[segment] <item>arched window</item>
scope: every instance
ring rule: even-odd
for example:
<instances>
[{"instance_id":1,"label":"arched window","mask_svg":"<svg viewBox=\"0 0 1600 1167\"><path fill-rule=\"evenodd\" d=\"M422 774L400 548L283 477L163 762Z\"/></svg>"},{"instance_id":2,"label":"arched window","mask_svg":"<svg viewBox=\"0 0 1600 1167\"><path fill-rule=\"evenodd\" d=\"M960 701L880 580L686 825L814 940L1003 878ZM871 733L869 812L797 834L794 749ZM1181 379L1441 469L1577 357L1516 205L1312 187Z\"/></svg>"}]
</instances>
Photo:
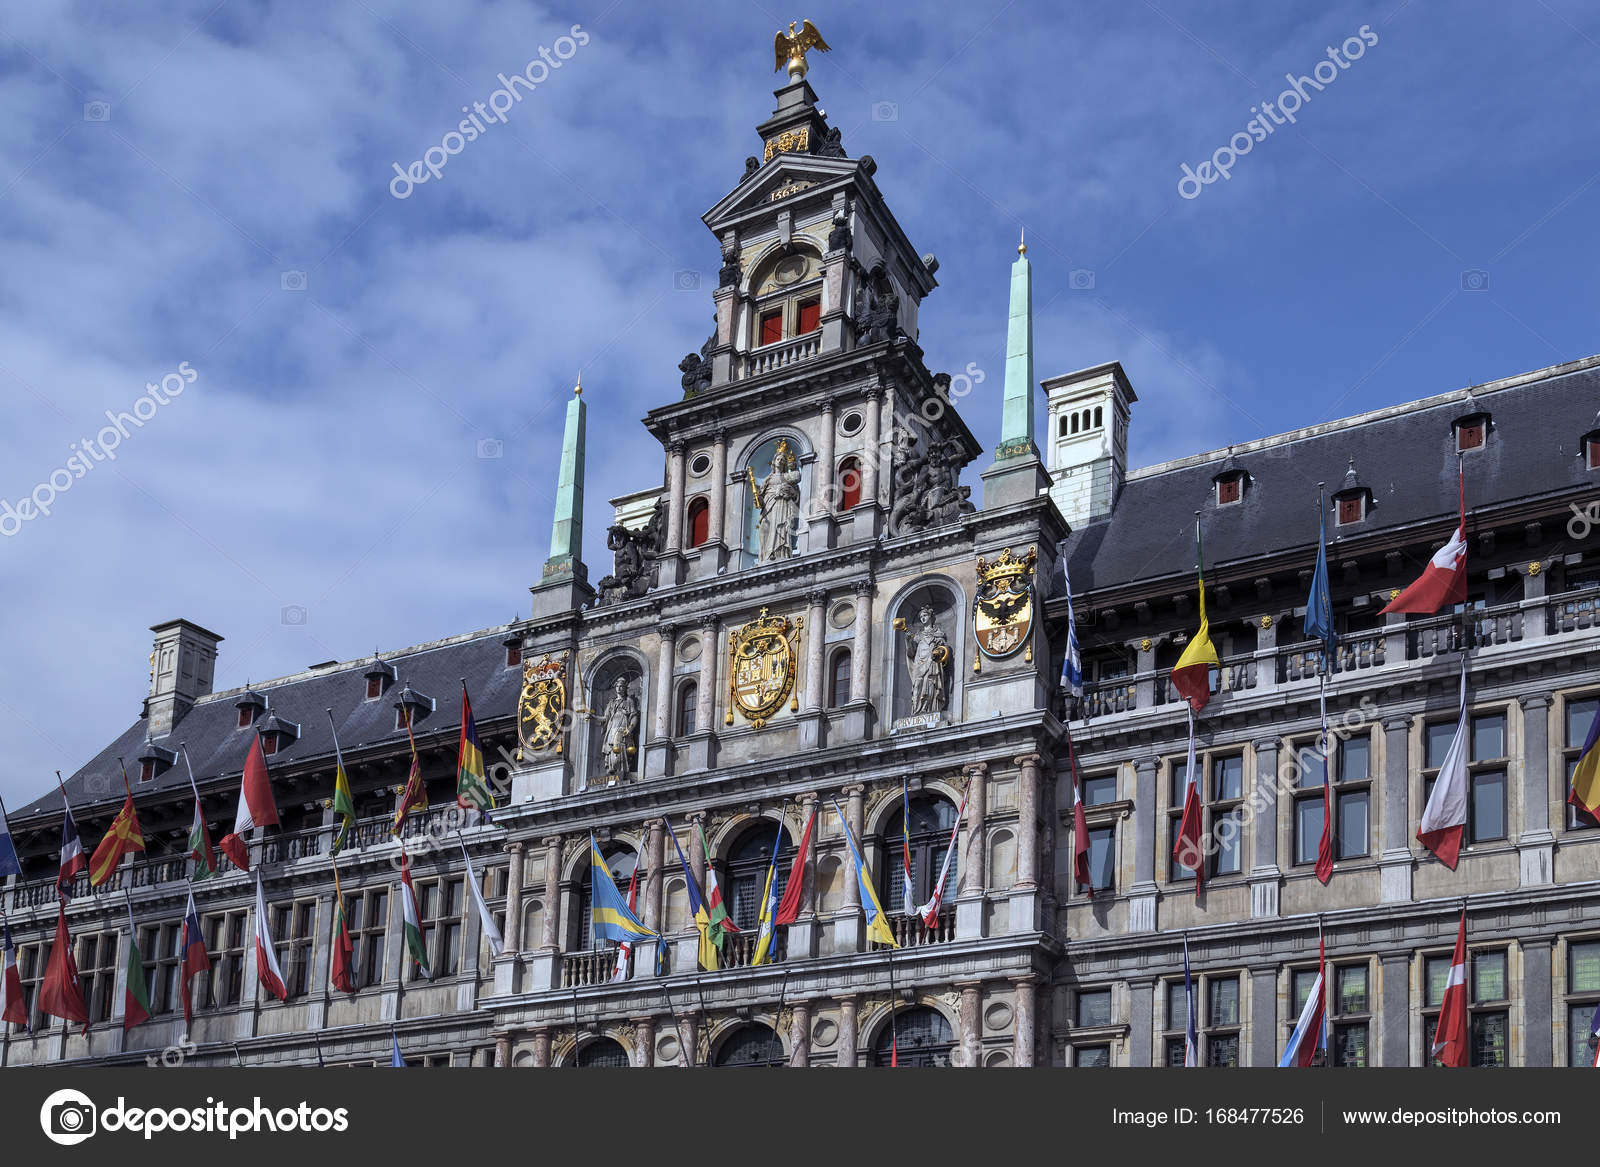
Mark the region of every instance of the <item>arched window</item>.
<instances>
[{"instance_id":1,"label":"arched window","mask_svg":"<svg viewBox=\"0 0 1600 1167\"><path fill-rule=\"evenodd\" d=\"M1100 428L1103 423L1103 416L1102 407L1096 406L1094 410L1093 424L1095 428Z\"/></svg>"},{"instance_id":2,"label":"arched window","mask_svg":"<svg viewBox=\"0 0 1600 1167\"><path fill-rule=\"evenodd\" d=\"M862 497L862 485L863 479L859 459L853 456L844 458L839 464L837 481L841 493L839 506L839 510L849 510L860 504Z\"/></svg>"},{"instance_id":3,"label":"arched window","mask_svg":"<svg viewBox=\"0 0 1600 1167\"><path fill-rule=\"evenodd\" d=\"M1077 433L1079 429L1080 420L1078 415L1075 411L1071 416L1071 433Z\"/></svg>"},{"instance_id":4,"label":"arched window","mask_svg":"<svg viewBox=\"0 0 1600 1167\"><path fill-rule=\"evenodd\" d=\"M626 1050L616 1040L609 1038L599 1038L578 1049L575 1063L578 1068L628 1068L631 1064Z\"/></svg>"},{"instance_id":5,"label":"arched window","mask_svg":"<svg viewBox=\"0 0 1600 1167\"><path fill-rule=\"evenodd\" d=\"M829 676L829 688L828 703L830 708L840 708L850 700L852 663L850 649L840 649L835 652L832 658Z\"/></svg>"},{"instance_id":6,"label":"arched window","mask_svg":"<svg viewBox=\"0 0 1600 1167\"><path fill-rule=\"evenodd\" d=\"M716 1066L781 1068L787 1065L781 1040L771 1028L763 1024L752 1022L738 1027L721 1043L714 1060Z\"/></svg>"},{"instance_id":7,"label":"arched window","mask_svg":"<svg viewBox=\"0 0 1600 1167\"><path fill-rule=\"evenodd\" d=\"M696 719L698 700L698 687L697 682L690 680L679 686L675 718L676 736L682 736L694 733L696 729Z\"/></svg>"},{"instance_id":8,"label":"arched window","mask_svg":"<svg viewBox=\"0 0 1600 1167\"><path fill-rule=\"evenodd\" d=\"M591 931L592 884L587 865L580 865L582 873L580 884L577 951L605 948L609 942L595 940ZM601 853L619 889L625 897L630 878L637 864L637 857L633 849L623 844L612 843L601 846Z\"/></svg>"},{"instance_id":9,"label":"arched window","mask_svg":"<svg viewBox=\"0 0 1600 1167\"><path fill-rule=\"evenodd\" d=\"M757 932L763 891L776 837L780 829L777 824L766 822L754 825L744 832L729 851L726 864L726 892L729 912L735 927L753 933ZM794 851L790 845L785 858L784 850L780 850L774 893L781 898Z\"/></svg>"},{"instance_id":10,"label":"arched window","mask_svg":"<svg viewBox=\"0 0 1600 1167\"><path fill-rule=\"evenodd\" d=\"M873 1044L873 1065L890 1066L892 1057L899 1067L947 1067L951 1065L951 1053L955 1046L954 1035L949 1022L937 1011L922 1005L897 1011L892 1022L882 1025Z\"/></svg>"},{"instance_id":11,"label":"arched window","mask_svg":"<svg viewBox=\"0 0 1600 1167\"><path fill-rule=\"evenodd\" d=\"M956 821L956 807L943 797L923 794L910 799L910 839L911 883L916 907L931 900L949 845L951 833ZM904 907L903 856L906 852L902 804L897 805L884 827L884 853L886 866L879 884L887 911L898 914ZM955 890L959 885L959 853L950 856L950 869L944 884L944 899L947 906L955 897Z\"/></svg>"},{"instance_id":12,"label":"arched window","mask_svg":"<svg viewBox=\"0 0 1600 1167\"><path fill-rule=\"evenodd\" d=\"M1069 417L1066 415L1061 415L1058 420L1058 437L1064 436L1068 436L1069 430Z\"/></svg>"},{"instance_id":13,"label":"arched window","mask_svg":"<svg viewBox=\"0 0 1600 1167\"><path fill-rule=\"evenodd\" d=\"M690 503L687 513L687 543L690 548L701 546L709 540L709 502L703 497L697 497Z\"/></svg>"}]
</instances>

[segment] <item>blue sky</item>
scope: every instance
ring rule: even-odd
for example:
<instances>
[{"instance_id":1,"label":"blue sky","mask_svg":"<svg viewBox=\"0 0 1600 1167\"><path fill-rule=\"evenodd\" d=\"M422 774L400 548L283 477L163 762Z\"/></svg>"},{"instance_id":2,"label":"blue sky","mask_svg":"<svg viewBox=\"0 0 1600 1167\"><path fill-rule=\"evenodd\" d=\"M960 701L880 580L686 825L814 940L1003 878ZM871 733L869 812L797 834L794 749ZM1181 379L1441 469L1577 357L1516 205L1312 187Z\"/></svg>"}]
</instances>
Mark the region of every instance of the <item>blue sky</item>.
<instances>
[{"instance_id":1,"label":"blue sky","mask_svg":"<svg viewBox=\"0 0 1600 1167\"><path fill-rule=\"evenodd\" d=\"M0 794L14 805L80 764L136 717L147 686L148 625L181 615L223 633L218 688L505 622L521 613L547 551L562 411L579 369L591 404L587 562L603 575L606 498L660 482L661 453L635 419L678 394L677 361L709 333L717 248L698 216L736 184L772 104L771 37L781 23L808 16L832 43L809 76L851 156L874 155L878 182L915 246L940 256L939 287L923 308L921 341L932 369L992 371L961 411L986 445L997 439L1008 267L1024 224L1034 265L1038 377L1119 358L1139 392L1130 434L1136 466L1594 354L1599 291L1592 275L1600 176L1591 112L1600 104L1600 13L1578 0L1246 4L1122 3L879 6L822 2L792 13L761 4L473 3L59 3L37 0L0 18L0 393L0 497L13 505L71 459L77 443L185 363L196 376L39 515L0 539L4 666L0 680ZM588 38L530 94L403 201L390 196L393 163L406 165L574 25ZM1376 41L1194 199L1178 195L1183 164L1198 168L1285 88L1366 26Z\"/></svg>"}]
</instances>

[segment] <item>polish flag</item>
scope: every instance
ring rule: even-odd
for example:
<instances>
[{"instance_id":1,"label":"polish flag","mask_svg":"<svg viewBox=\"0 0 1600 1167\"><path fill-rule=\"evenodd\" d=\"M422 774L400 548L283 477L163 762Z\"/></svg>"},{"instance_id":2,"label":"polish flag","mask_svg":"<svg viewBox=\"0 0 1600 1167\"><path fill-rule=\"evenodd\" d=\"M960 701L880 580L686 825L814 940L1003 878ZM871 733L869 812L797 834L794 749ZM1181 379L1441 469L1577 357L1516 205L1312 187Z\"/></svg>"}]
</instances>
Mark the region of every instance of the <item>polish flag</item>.
<instances>
[{"instance_id":1,"label":"polish flag","mask_svg":"<svg viewBox=\"0 0 1600 1167\"><path fill-rule=\"evenodd\" d=\"M1090 867L1087 819L1082 799L1081 780L1071 735L1068 731L1066 738L1074 796L1073 821L1074 845L1074 878L1079 886L1092 892L1093 888Z\"/></svg>"},{"instance_id":2,"label":"polish flag","mask_svg":"<svg viewBox=\"0 0 1600 1167\"><path fill-rule=\"evenodd\" d=\"M615 966L610 979L613 984L627 981L632 948L632 942L624 940L619 942ZM628 908L631 914L637 911L637 885L638 867L636 863L630 878L628 893Z\"/></svg>"},{"instance_id":3,"label":"polish flag","mask_svg":"<svg viewBox=\"0 0 1600 1167\"><path fill-rule=\"evenodd\" d=\"M1469 1065L1465 929L1465 910L1461 916L1452 962L1446 982L1431 1052L1445 1067L1463 1068Z\"/></svg>"},{"instance_id":4,"label":"polish flag","mask_svg":"<svg viewBox=\"0 0 1600 1167\"><path fill-rule=\"evenodd\" d=\"M1460 710L1455 734L1435 781L1419 824L1417 835L1419 841L1450 869L1455 870L1467 818L1468 786L1467 756L1469 723L1466 696L1466 659L1462 658Z\"/></svg>"},{"instance_id":5,"label":"polish flag","mask_svg":"<svg viewBox=\"0 0 1600 1167\"><path fill-rule=\"evenodd\" d=\"M244 766L235 823L231 832L218 842L219 847L239 869L249 871L249 858L245 837L252 828L280 824L272 793L259 733L251 747Z\"/></svg>"},{"instance_id":6,"label":"polish flag","mask_svg":"<svg viewBox=\"0 0 1600 1167\"><path fill-rule=\"evenodd\" d=\"M255 915L255 934L258 980L261 986L282 1001L286 1000L287 992L268 927L265 903L260 874L258 869Z\"/></svg>"},{"instance_id":7,"label":"polish flag","mask_svg":"<svg viewBox=\"0 0 1600 1167\"><path fill-rule=\"evenodd\" d=\"M1458 470L1459 524L1450 540L1434 554L1420 577L1382 609L1380 614L1399 613L1434 615L1446 606L1465 602L1467 589L1464 502L1464 484Z\"/></svg>"}]
</instances>

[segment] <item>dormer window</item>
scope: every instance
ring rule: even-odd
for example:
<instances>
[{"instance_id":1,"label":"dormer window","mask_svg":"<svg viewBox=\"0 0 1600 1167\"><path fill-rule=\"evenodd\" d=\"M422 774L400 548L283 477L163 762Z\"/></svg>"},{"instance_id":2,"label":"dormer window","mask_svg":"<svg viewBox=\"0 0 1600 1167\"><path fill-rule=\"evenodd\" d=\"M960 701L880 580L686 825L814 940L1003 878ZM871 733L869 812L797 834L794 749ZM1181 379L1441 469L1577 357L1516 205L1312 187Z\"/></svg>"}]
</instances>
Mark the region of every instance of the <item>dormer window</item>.
<instances>
[{"instance_id":1,"label":"dormer window","mask_svg":"<svg viewBox=\"0 0 1600 1167\"><path fill-rule=\"evenodd\" d=\"M261 694L248 688L236 702L238 728L247 728L253 725L258 716L267 708L266 698Z\"/></svg>"},{"instance_id":2,"label":"dormer window","mask_svg":"<svg viewBox=\"0 0 1600 1167\"><path fill-rule=\"evenodd\" d=\"M403 688L395 704L396 714L396 730L403 730L415 726L417 722L433 711L435 707L432 699L417 692L408 685Z\"/></svg>"},{"instance_id":3,"label":"dormer window","mask_svg":"<svg viewBox=\"0 0 1600 1167\"><path fill-rule=\"evenodd\" d=\"M396 672L393 666L379 659L375 654L372 664L363 674L366 682L366 700L373 700L382 696L396 677Z\"/></svg>"},{"instance_id":4,"label":"dormer window","mask_svg":"<svg viewBox=\"0 0 1600 1167\"><path fill-rule=\"evenodd\" d=\"M1586 469L1591 470L1600 470L1600 430L1593 430L1582 439Z\"/></svg>"},{"instance_id":5,"label":"dormer window","mask_svg":"<svg viewBox=\"0 0 1600 1167\"><path fill-rule=\"evenodd\" d=\"M155 763L153 759L145 759L141 761L140 779L141 783L153 781L155 774Z\"/></svg>"},{"instance_id":6,"label":"dormer window","mask_svg":"<svg viewBox=\"0 0 1600 1167\"><path fill-rule=\"evenodd\" d=\"M1371 509L1373 500L1371 490L1360 482L1352 456L1341 487L1333 496L1336 524L1342 526L1363 522Z\"/></svg>"},{"instance_id":7,"label":"dormer window","mask_svg":"<svg viewBox=\"0 0 1600 1167\"><path fill-rule=\"evenodd\" d=\"M300 726L271 714L260 727L260 735L264 755L273 755L299 738Z\"/></svg>"},{"instance_id":8,"label":"dormer window","mask_svg":"<svg viewBox=\"0 0 1600 1167\"><path fill-rule=\"evenodd\" d=\"M1483 448L1490 428L1491 419L1488 413L1476 413L1456 419L1453 424L1456 440L1456 450L1461 453Z\"/></svg>"},{"instance_id":9,"label":"dormer window","mask_svg":"<svg viewBox=\"0 0 1600 1167\"><path fill-rule=\"evenodd\" d=\"M137 759L140 765L139 782L150 782L175 763L177 756L175 752L156 745L148 737Z\"/></svg>"},{"instance_id":10,"label":"dormer window","mask_svg":"<svg viewBox=\"0 0 1600 1167\"><path fill-rule=\"evenodd\" d=\"M1241 501L1244 492L1246 475L1243 471L1234 470L1218 475L1214 480L1217 506L1236 504Z\"/></svg>"},{"instance_id":11,"label":"dormer window","mask_svg":"<svg viewBox=\"0 0 1600 1167\"><path fill-rule=\"evenodd\" d=\"M510 636L503 643L505 650L505 667L511 668L520 666L522 659L522 641L520 636Z\"/></svg>"},{"instance_id":12,"label":"dormer window","mask_svg":"<svg viewBox=\"0 0 1600 1167\"><path fill-rule=\"evenodd\" d=\"M1365 517L1365 506L1366 498L1364 493L1358 493L1353 495L1336 498L1337 513L1336 520L1338 525L1347 525L1362 521Z\"/></svg>"}]
</instances>

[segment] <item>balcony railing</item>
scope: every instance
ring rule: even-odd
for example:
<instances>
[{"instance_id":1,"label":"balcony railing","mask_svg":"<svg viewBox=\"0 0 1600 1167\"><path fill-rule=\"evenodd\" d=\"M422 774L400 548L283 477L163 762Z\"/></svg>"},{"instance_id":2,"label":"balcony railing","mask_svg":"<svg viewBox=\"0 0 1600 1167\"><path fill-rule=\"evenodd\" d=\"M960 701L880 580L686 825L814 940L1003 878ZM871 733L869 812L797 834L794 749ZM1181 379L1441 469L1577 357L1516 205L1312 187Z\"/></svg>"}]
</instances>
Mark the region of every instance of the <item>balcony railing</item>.
<instances>
[{"instance_id":1,"label":"balcony railing","mask_svg":"<svg viewBox=\"0 0 1600 1167\"><path fill-rule=\"evenodd\" d=\"M767 345L744 355L742 359L742 378L749 378L763 375L816 356L820 351L821 331L814 331L804 335Z\"/></svg>"},{"instance_id":2,"label":"balcony railing","mask_svg":"<svg viewBox=\"0 0 1600 1167\"><path fill-rule=\"evenodd\" d=\"M564 954L561 958L562 988L584 987L609 983L616 967L616 947ZM635 959L640 955L636 950Z\"/></svg>"},{"instance_id":3,"label":"balcony railing","mask_svg":"<svg viewBox=\"0 0 1600 1167\"><path fill-rule=\"evenodd\" d=\"M911 917L896 914L888 919L897 944L901 948L921 947L948 943L956 940L956 918L954 910L940 912L935 927L929 928L921 917Z\"/></svg>"},{"instance_id":4,"label":"balcony railing","mask_svg":"<svg viewBox=\"0 0 1600 1167\"><path fill-rule=\"evenodd\" d=\"M753 925L750 930L729 936L721 951L721 965L725 968L742 968L750 966L759 941L759 933ZM776 930L771 958L772 962L782 961L787 956L787 927Z\"/></svg>"}]
</instances>

